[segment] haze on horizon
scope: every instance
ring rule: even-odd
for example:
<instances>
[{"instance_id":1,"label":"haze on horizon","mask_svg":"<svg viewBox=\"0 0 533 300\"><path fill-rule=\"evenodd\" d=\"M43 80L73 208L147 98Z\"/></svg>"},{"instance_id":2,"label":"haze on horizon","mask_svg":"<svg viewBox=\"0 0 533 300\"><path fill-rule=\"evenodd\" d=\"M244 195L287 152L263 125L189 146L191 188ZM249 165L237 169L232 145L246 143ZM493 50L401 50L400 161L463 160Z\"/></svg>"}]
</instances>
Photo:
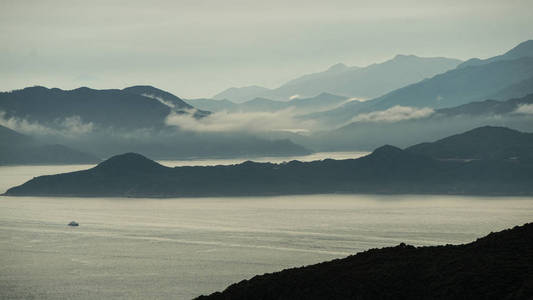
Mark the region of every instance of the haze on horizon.
<instances>
[{"instance_id":1,"label":"haze on horizon","mask_svg":"<svg viewBox=\"0 0 533 300\"><path fill-rule=\"evenodd\" d=\"M167 90L185 98L209 97L231 86L262 85L268 87L276 87L286 81L306 73L321 71L338 62L361 66L390 59L397 54L414 54L420 56L440 56L463 59L474 57L485 58L503 53L522 41L533 38L530 21L533 17L533 1L428 1L420 3L416 1L357 1L341 0L311 3L304 1L269 1L257 2L233 0L225 1L113 1L23 1L3 0L0 5L0 90L4 91L36 85L69 89L84 86L95 88L120 88L137 84L150 84Z\"/></svg>"}]
</instances>

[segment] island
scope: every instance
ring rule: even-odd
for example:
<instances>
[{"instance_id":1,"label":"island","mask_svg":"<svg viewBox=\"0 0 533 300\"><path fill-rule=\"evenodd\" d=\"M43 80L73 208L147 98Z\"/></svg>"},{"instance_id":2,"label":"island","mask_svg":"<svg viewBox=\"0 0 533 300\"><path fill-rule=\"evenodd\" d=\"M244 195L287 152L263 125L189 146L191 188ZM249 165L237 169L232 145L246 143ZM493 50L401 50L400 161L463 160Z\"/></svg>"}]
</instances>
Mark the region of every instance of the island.
<instances>
[{"instance_id":1,"label":"island","mask_svg":"<svg viewBox=\"0 0 533 300\"><path fill-rule=\"evenodd\" d=\"M417 194L533 195L533 134L499 127L482 127L431 143L426 143L402 149L388 145L380 147L367 156L356 159L336 160L328 159L309 162L292 161L278 164L247 161L240 164L223 166L195 166L168 168L137 153L128 153L115 156L88 170L37 177L19 186L11 188L4 194L10 196L157 197L247 196L268 195L346 193Z\"/></svg>"}]
</instances>

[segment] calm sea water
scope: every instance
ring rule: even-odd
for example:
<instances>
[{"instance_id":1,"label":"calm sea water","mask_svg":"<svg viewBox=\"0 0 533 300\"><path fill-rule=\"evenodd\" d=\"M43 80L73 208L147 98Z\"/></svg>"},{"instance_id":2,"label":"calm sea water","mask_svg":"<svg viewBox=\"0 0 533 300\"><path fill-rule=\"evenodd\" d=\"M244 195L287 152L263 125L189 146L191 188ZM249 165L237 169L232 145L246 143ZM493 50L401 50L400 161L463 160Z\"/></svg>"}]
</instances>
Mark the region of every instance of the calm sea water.
<instances>
[{"instance_id":1,"label":"calm sea water","mask_svg":"<svg viewBox=\"0 0 533 300\"><path fill-rule=\"evenodd\" d=\"M335 195L316 195L312 196L170 199L2 197L0 197L0 298L19 299L150 299L159 298L186 299L220 290L232 283L260 274L341 257L370 248L396 245L401 242L417 245L455 244L469 242L488 233L531 221L533 216L533 198L510 197L405 196ZM0 191L38 175L83 169L88 166L27 166L0 168ZM73 228L65 225L72 220L78 221L81 227ZM186 162L175 162L168 165L180 165Z\"/></svg>"}]
</instances>

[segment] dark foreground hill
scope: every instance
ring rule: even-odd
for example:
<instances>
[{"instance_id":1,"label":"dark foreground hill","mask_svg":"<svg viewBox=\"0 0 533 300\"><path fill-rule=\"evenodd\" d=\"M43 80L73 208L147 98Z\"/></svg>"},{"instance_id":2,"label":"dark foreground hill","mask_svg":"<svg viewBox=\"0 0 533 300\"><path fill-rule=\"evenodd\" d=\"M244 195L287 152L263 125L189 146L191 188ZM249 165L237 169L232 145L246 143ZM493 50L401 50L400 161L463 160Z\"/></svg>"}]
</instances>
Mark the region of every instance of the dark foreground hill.
<instances>
[{"instance_id":1,"label":"dark foreground hill","mask_svg":"<svg viewBox=\"0 0 533 300\"><path fill-rule=\"evenodd\" d=\"M196 299L329 299L525 299L533 299L533 222L521 226L490 234L471 243L463 245L451 245L431 247L415 247L403 244L395 247L373 249L344 258L305 267L284 270L280 272L261 275L232 285L222 292L218 292L208 296L203 296Z\"/></svg>"},{"instance_id":2,"label":"dark foreground hill","mask_svg":"<svg viewBox=\"0 0 533 300\"><path fill-rule=\"evenodd\" d=\"M6 195L63 196L120 196L143 197L220 196L338 193L406 193L429 194L485 194L514 195L533 194L533 163L529 160L523 161L519 158L483 159L472 160L458 159L443 160L389 146L382 146L369 155L358 159L336 160L327 159L320 161L307 162L293 161L281 164L246 162L236 165L199 167L181 167L171 168L165 167L141 155L132 153L115 156L93 168L88 170L63 174L37 177L20 186L9 189ZM490 127L486 130L500 130ZM458 143L457 148L465 146Z\"/></svg>"}]
</instances>

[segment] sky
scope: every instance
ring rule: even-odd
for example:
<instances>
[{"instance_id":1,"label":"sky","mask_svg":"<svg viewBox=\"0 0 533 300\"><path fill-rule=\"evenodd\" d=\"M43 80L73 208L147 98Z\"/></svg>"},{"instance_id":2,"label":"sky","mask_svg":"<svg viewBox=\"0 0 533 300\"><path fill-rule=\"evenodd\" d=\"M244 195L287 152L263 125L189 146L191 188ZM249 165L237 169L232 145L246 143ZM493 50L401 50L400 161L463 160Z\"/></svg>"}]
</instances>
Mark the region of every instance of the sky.
<instances>
[{"instance_id":1,"label":"sky","mask_svg":"<svg viewBox=\"0 0 533 300\"><path fill-rule=\"evenodd\" d=\"M93 88L120 88L140 84L149 84L169 91L183 98L210 97L226 88L256 85L274 88L289 80L304 74L321 71L339 62L352 66L363 66L387 60L398 54L412 54L420 56L439 56L463 59L474 57L485 58L503 53L523 41L533 38L533 1L499 0L440 1L356 0L306 1L294 0L244 1L240 0L210 1L197 0L155 1L100 1L54 0L46 1L0 0L0 90L5 91L36 85L69 89L85 86Z\"/></svg>"}]
</instances>

